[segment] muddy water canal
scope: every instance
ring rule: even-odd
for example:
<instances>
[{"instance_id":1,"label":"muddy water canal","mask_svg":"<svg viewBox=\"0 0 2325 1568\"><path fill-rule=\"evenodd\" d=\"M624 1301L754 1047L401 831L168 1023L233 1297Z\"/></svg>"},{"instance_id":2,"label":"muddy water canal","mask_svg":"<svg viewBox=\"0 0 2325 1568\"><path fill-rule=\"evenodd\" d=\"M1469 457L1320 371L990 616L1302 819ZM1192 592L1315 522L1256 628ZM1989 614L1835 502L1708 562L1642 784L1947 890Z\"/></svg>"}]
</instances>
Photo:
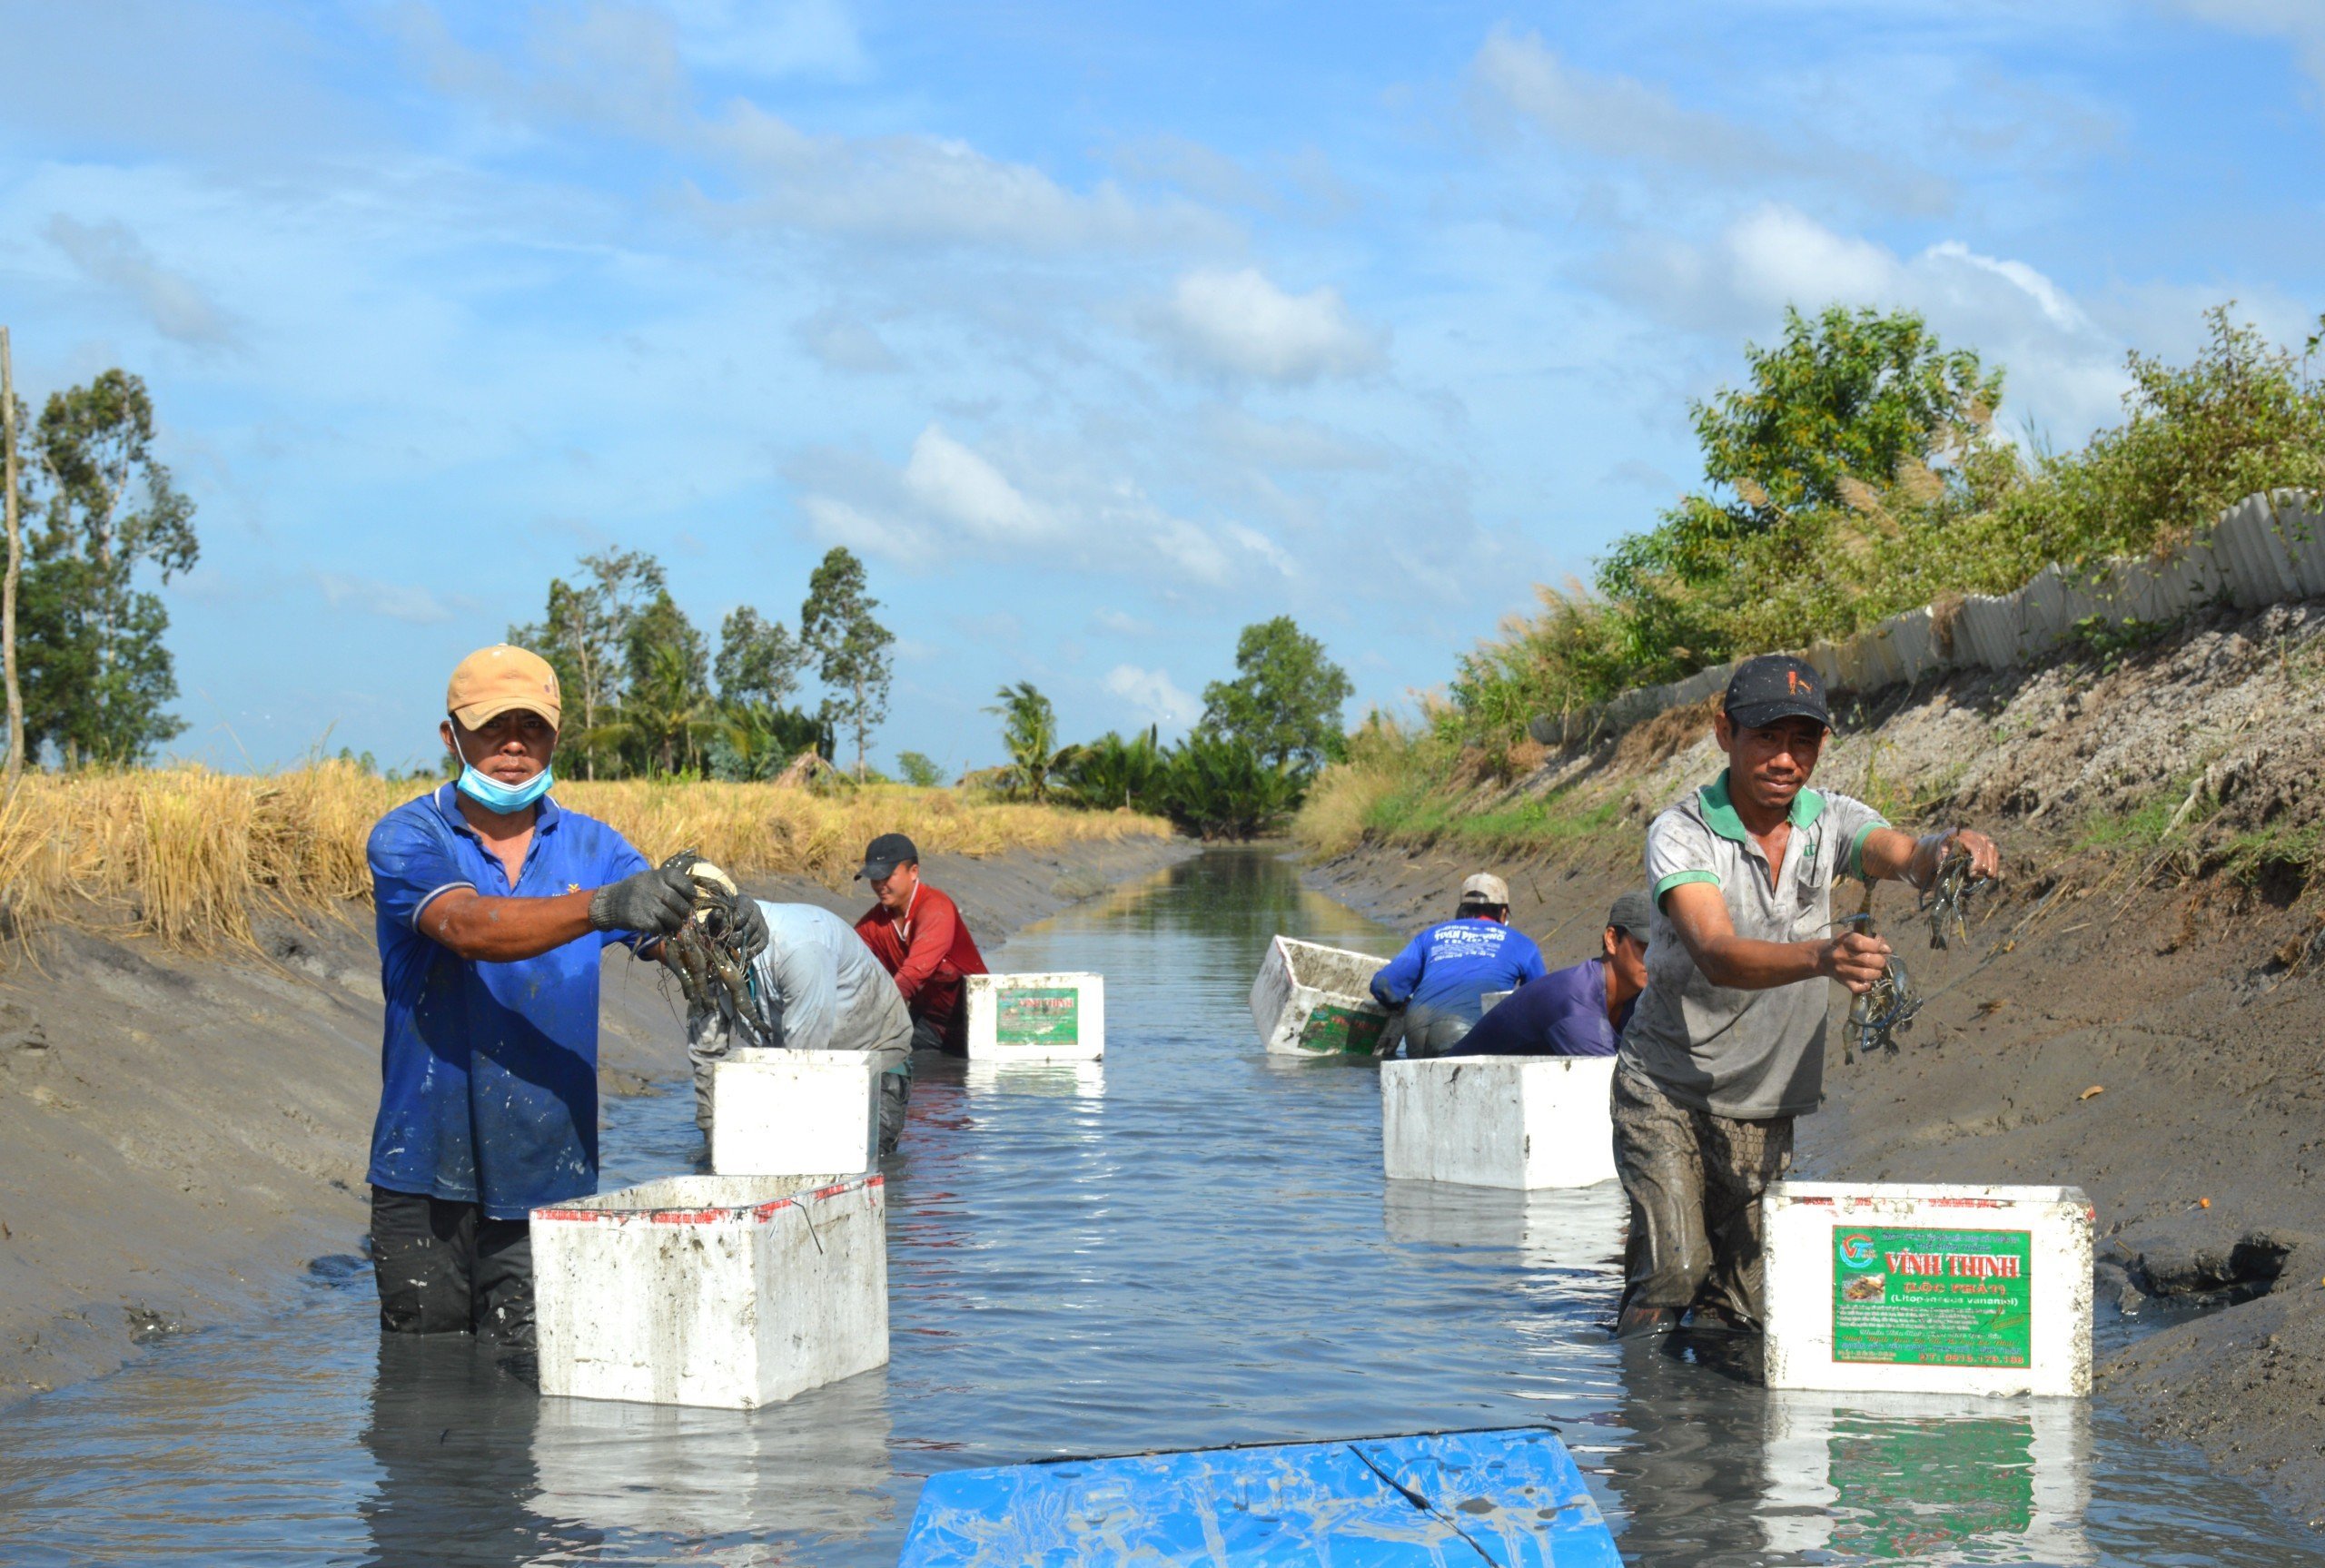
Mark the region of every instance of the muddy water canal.
<instances>
[{"instance_id":1,"label":"muddy water canal","mask_svg":"<svg viewBox=\"0 0 2325 1568\"><path fill-rule=\"evenodd\" d=\"M1018 935L1001 957L1011 970L1096 970L1107 975L1110 1055L1101 1070L925 1072L889 1190L893 1359L889 1367L753 1415L539 1400L486 1351L460 1340L381 1342L361 1260L322 1259L282 1317L166 1342L114 1376L41 1397L0 1417L0 1563L893 1563L924 1476L935 1470L1047 1456L1549 1422L1576 1451L1632 1563L1697 1565L1883 1562L2286 1565L2318 1562L2316 1544L2271 1524L2251 1493L2210 1481L2191 1455L2145 1443L2102 1406L2007 1405L1954 1415L1771 1396L1707 1364L1608 1343L1621 1218L1615 1189L1521 1197L1381 1180L1376 1073L1366 1065L1267 1060L1256 1046L1245 994L1272 932L1388 952L1395 937L1300 886L1291 865L1261 852L1211 853ZM691 1169L698 1147L685 1095L613 1102L605 1142L607 1186Z\"/></svg>"}]
</instances>

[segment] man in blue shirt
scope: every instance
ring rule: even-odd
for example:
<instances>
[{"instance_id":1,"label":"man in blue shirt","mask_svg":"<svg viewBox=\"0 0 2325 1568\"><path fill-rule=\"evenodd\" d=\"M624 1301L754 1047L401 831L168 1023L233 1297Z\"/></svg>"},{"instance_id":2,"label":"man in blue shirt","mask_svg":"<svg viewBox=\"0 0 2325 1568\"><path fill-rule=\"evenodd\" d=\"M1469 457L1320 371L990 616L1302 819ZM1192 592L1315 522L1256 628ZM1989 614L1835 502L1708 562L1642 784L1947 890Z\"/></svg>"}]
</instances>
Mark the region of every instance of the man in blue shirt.
<instances>
[{"instance_id":1,"label":"man in blue shirt","mask_svg":"<svg viewBox=\"0 0 2325 1568\"><path fill-rule=\"evenodd\" d=\"M519 1345L531 1338L532 1299L528 1216L531 1208L595 1192L598 1170L597 1069L599 955L607 942L669 934L692 916L693 883L683 871L657 869L606 824L559 807L547 794L561 705L554 670L537 655L504 645L473 653L451 675L440 736L462 766L459 778L384 816L368 841L384 993L383 1090L371 1143L372 1243L383 1329L411 1333L483 1332Z\"/></svg>"},{"instance_id":2,"label":"man in blue shirt","mask_svg":"<svg viewBox=\"0 0 2325 1568\"><path fill-rule=\"evenodd\" d=\"M1620 1034L1645 984L1651 905L1643 890L1633 890L1614 902L1602 934L1602 955L1530 981L1492 1008L1448 1055L1546 1055L1609 1058L1617 1054Z\"/></svg>"},{"instance_id":3,"label":"man in blue shirt","mask_svg":"<svg viewBox=\"0 0 2325 1568\"><path fill-rule=\"evenodd\" d=\"M1428 1058L1444 1054L1479 1021L1485 992L1512 990L1547 972L1540 952L1530 938L1508 926L1509 892L1501 878L1482 873L1464 882L1455 919L1422 931L1371 980L1370 992L1385 1008L1403 1010L1405 1050L1410 1058Z\"/></svg>"}]
</instances>

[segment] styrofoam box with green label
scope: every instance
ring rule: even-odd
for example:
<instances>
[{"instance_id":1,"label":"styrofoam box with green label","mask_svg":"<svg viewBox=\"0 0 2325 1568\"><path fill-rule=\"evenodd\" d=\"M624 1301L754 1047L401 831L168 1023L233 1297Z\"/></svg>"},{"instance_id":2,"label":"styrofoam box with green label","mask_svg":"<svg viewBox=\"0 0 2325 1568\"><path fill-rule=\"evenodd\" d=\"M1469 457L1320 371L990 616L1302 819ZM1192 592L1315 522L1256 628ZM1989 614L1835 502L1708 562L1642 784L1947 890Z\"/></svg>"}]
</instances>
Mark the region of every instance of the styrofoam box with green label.
<instances>
[{"instance_id":1,"label":"styrofoam box with green label","mask_svg":"<svg viewBox=\"0 0 2325 1568\"><path fill-rule=\"evenodd\" d=\"M2079 1397L2090 1393L2094 1211L2080 1188L1784 1182L1771 1187L1763 1198L1766 1284L1766 1382L1774 1388Z\"/></svg>"},{"instance_id":2,"label":"styrofoam box with green label","mask_svg":"<svg viewBox=\"0 0 2325 1568\"><path fill-rule=\"evenodd\" d=\"M1588 1187L1615 1178L1609 1099L1614 1057L1475 1056L1388 1061L1381 1065L1383 1159L1387 1178L1517 1189Z\"/></svg>"},{"instance_id":3,"label":"styrofoam box with green label","mask_svg":"<svg viewBox=\"0 0 2325 1568\"><path fill-rule=\"evenodd\" d=\"M889 1347L884 1178L871 1173L848 1176L688 1176L666 1178L532 1210L529 1228L536 1281L539 1372L542 1395L745 1409L763 1406L887 1363Z\"/></svg>"},{"instance_id":4,"label":"styrofoam box with green label","mask_svg":"<svg viewBox=\"0 0 2325 1568\"><path fill-rule=\"evenodd\" d=\"M1392 1053L1400 1037L1400 1015L1392 1015L1369 994L1370 981L1389 961L1363 953L1278 935L1274 937L1250 994L1251 1013L1269 1053L1299 1057L1350 1056L1369 1059Z\"/></svg>"},{"instance_id":5,"label":"styrofoam box with green label","mask_svg":"<svg viewBox=\"0 0 2325 1568\"><path fill-rule=\"evenodd\" d=\"M874 1060L866 1052L736 1047L712 1065L712 1125L708 1140L712 1171L721 1175L825 1175L868 1170L877 1165L879 1098Z\"/></svg>"},{"instance_id":6,"label":"styrofoam box with green label","mask_svg":"<svg viewBox=\"0 0 2325 1568\"><path fill-rule=\"evenodd\" d=\"M1104 1044L1104 982L1102 974L1082 972L971 975L965 980L968 1058L973 1061L1026 1062L1093 1061L1103 1059Z\"/></svg>"}]
</instances>

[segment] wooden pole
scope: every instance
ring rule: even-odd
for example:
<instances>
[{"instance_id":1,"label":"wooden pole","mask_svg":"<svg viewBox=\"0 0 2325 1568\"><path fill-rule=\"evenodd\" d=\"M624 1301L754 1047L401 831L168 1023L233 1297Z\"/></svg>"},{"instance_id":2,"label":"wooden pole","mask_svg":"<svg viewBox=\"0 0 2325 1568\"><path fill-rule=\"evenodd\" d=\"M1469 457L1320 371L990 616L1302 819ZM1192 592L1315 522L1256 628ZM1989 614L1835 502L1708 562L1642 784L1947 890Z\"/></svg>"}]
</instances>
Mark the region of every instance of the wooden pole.
<instances>
[{"instance_id":1,"label":"wooden pole","mask_svg":"<svg viewBox=\"0 0 2325 1568\"><path fill-rule=\"evenodd\" d=\"M17 662L16 610L22 554L18 489L17 402L14 394L12 356L8 327L0 326L0 487L5 487L4 508L6 547L5 578L0 580L0 649L4 649L7 735L5 781L12 794L24 764L24 715Z\"/></svg>"}]
</instances>

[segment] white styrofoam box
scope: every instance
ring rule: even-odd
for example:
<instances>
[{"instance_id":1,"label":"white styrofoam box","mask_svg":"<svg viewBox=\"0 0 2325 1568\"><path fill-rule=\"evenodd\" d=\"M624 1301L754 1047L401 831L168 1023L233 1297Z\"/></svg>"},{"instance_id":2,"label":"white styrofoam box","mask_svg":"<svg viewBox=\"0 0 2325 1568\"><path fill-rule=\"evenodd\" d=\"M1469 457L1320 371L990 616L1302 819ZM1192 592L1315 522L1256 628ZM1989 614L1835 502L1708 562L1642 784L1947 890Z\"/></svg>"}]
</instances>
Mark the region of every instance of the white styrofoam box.
<instances>
[{"instance_id":1,"label":"white styrofoam box","mask_svg":"<svg viewBox=\"0 0 2325 1568\"><path fill-rule=\"evenodd\" d=\"M733 1176L829 1175L869 1170L878 1163L879 1098L874 1060L868 1052L736 1048L713 1064L710 1165L716 1174Z\"/></svg>"},{"instance_id":2,"label":"white styrofoam box","mask_svg":"<svg viewBox=\"0 0 2325 1568\"><path fill-rule=\"evenodd\" d=\"M1094 1061L1103 1058L1104 1046L1104 983L1103 975L1082 972L970 975L965 977L966 1053L970 1060L1011 1062Z\"/></svg>"},{"instance_id":3,"label":"white styrofoam box","mask_svg":"<svg viewBox=\"0 0 2325 1568\"><path fill-rule=\"evenodd\" d=\"M1773 1388L2008 1395L2083 1396L2090 1391L2092 1353L2093 1210L2080 1188L1783 1182L1770 1187L1763 1199L1766 1280L1766 1382Z\"/></svg>"},{"instance_id":4,"label":"white styrofoam box","mask_svg":"<svg viewBox=\"0 0 2325 1568\"><path fill-rule=\"evenodd\" d=\"M1609 1101L1614 1057L1476 1056L1390 1061L1381 1067L1383 1156L1387 1178L1520 1189L1588 1187L1615 1178Z\"/></svg>"},{"instance_id":5,"label":"white styrofoam box","mask_svg":"<svg viewBox=\"0 0 2325 1568\"><path fill-rule=\"evenodd\" d=\"M777 1533L811 1535L826 1541L859 1539L892 1515L896 1504L881 1490L892 1476L892 1429L883 1377L876 1374L804 1396L784 1420L770 1420L755 1412L581 1399L538 1400L524 1418L532 1429L533 1513L604 1530L692 1538L728 1535L745 1526L760 1537ZM714 1549L702 1561L735 1560Z\"/></svg>"},{"instance_id":6,"label":"white styrofoam box","mask_svg":"<svg viewBox=\"0 0 2325 1568\"><path fill-rule=\"evenodd\" d=\"M1766 1401L1763 1505L1755 1510L1768 1553L1787 1561L1964 1560L2083 1564L2098 1560L2083 1524L2091 1502L2089 1411L2083 1403L2052 1400L2002 1401L1926 1395L1834 1395L1776 1391Z\"/></svg>"},{"instance_id":7,"label":"white styrofoam box","mask_svg":"<svg viewBox=\"0 0 2325 1568\"><path fill-rule=\"evenodd\" d=\"M1269 1053L1306 1057L1350 1056L1370 1058L1394 1050L1401 1031L1400 1023L1369 994L1370 981L1389 961L1363 953L1276 935L1250 993L1253 1020Z\"/></svg>"},{"instance_id":8,"label":"white styrofoam box","mask_svg":"<svg viewBox=\"0 0 2325 1568\"><path fill-rule=\"evenodd\" d=\"M1018 1062L970 1060L964 1064L963 1081L971 1091L1058 1098L1101 1099L1104 1091L1104 1067L1103 1061L1054 1062Z\"/></svg>"},{"instance_id":9,"label":"white styrofoam box","mask_svg":"<svg viewBox=\"0 0 2325 1568\"><path fill-rule=\"evenodd\" d=\"M540 1388L544 1395L754 1409L887 1363L888 1334L884 1178L875 1173L844 1177L688 1176L666 1178L534 1210L530 1216Z\"/></svg>"}]
</instances>

